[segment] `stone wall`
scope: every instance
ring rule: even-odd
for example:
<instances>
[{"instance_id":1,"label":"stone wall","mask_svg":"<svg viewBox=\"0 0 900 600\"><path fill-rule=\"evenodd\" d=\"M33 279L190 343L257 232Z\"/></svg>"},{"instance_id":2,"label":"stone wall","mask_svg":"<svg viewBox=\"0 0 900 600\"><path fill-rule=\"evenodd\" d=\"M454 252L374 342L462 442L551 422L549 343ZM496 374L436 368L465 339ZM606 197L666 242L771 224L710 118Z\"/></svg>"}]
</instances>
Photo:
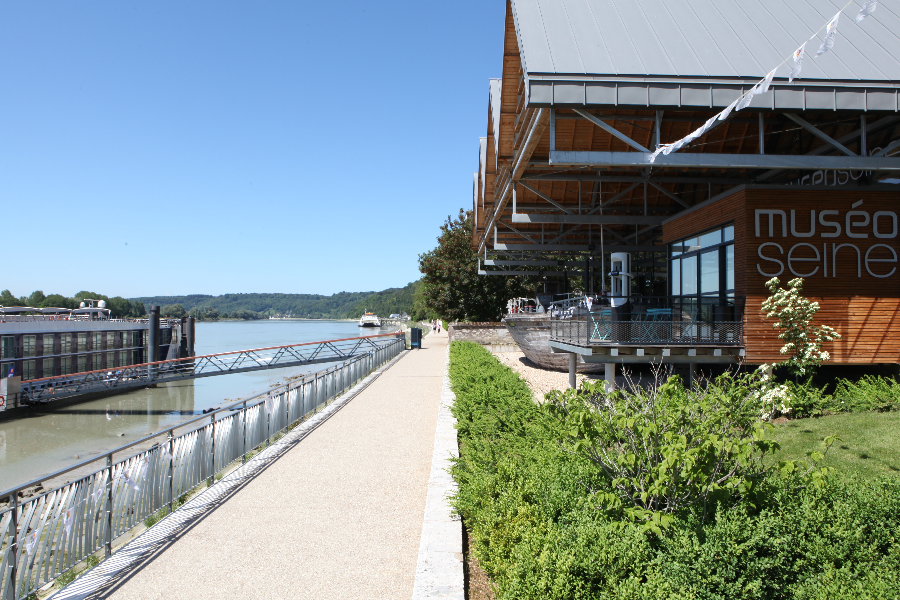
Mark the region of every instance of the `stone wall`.
<instances>
[{"instance_id":1,"label":"stone wall","mask_svg":"<svg viewBox=\"0 0 900 600\"><path fill-rule=\"evenodd\" d=\"M521 351L503 323L497 322L457 322L449 324L448 333L449 341L471 341L486 347L490 352L516 352Z\"/></svg>"}]
</instances>

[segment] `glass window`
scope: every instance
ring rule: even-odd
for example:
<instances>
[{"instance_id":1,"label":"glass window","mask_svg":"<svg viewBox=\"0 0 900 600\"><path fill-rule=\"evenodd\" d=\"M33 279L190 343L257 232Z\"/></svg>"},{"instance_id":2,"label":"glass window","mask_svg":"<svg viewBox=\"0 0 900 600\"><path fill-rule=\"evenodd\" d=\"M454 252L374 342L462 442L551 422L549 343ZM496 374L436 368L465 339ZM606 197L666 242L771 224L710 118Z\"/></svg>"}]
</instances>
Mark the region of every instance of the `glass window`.
<instances>
[{"instance_id":1,"label":"glass window","mask_svg":"<svg viewBox=\"0 0 900 600\"><path fill-rule=\"evenodd\" d=\"M710 232L705 233L700 236L699 244L701 248L709 247L721 243L722 239L721 240L722 233L721 229L717 229L716 231Z\"/></svg>"},{"instance_id":2,"label":"glass window","mask_svg":"<svg viewBox=\"0 0 900 600\"><path fill-rule=\"evenodd\" d=\"M29 361L24 361L23 365L23 369L22 380L28 380L35 379L36 375L36 361L31 360Z\"/></svg>"},{"instance_id":3,"label":"glass window","mask_svg":"<svg viewBox=\"0 0 900 600\"><path fill-rule=\"evenodd\" d=\"M66 354L71 353L72 349L72 334L62 334L61 337L60 350L60 354Z\"/></svg>"},{"instance_id":4,"label":"glass window","mask_svg":"<svg viewBox=\"0 0 900 600\"><path fill-rule=\"evenodd\" d=\"M120 351L119 354L119 360L118 365L119 367L123 367L127 366L127 352L125 351Z\"/></svg>"},{"instance_id":5,"label":"glass window","mask_svg":"<svg viewBox=\"0 0 900 600\"><path fill-rule=\"evenodd\" d=\"M73 365L71 357L66 356L60 358L60 375L64 375L71 374Z\"/></svg>"},{"instance_id":6,"label":"glass window","mask_svg":"<svg viewBox=\"0 0 900 600\"><path fill-rule=\"evenodd\" d=\"M95 351L102 349L102 333L98 332L93 334L93 345L92 349Z\"/></svg>"},{"instance_id":7,"label":"glass window","mask_svg":"<svg viewBox=\"0 0 900 600\"><path fill-rule=\"evenodd\" d=\"M36 356L36 347L37 349L36 335L23 335L23 357L32 357Z\"/></svg>"},{"instance_id":8,"label":"glass window","mask_svg":"<svg viewBox=\"0 0 900 600\"><path fill-rule=\"evenodd\" d=\"M14 363L5 363L0 365L0 377L4 378L10 376L10 369L14 370Z\"/></svg>"},{"instance_id":9,"label":"glass window","mask_svg":"<svg viewBox=\"0 0 900 600\"><path fill-rule=\"evenodd\" d=\"M77 346L75 350L77 352L83 352L87 350L87 333L77 333Z\"/></svg>"},{"instance_id":10,"label":"glass window","mask_svg":"<svg viewBox=\"0 0 900 600\"><path fill-rule=\"evenodd\" d=\"M88 370L87 361L88 356L84 355L77 356L77 372L84 372ZM79 338L80 336L83 334L79 334Z\"/></svg>"},{"instance_id":11,"label":"glass window","mask_svg":"<svg viewBox=\"0 0 900 600\"><path fill-rule=\"evenodd\" d=\"M42 339L42 354L45 356L50 356L55 354L55 338L54 334L43 334Z\"/></svg>"},{"instance_id":12,"label":"glass window","mask_svg":"<svg viewBox=\"0 0 900 600\"><path fill-rule=\"evenodd\" d=\"M673 260L671 263L670 273L672 285L671 289L673 295L677 296L681 294L681 264L682 260Z\"/></svg>"},{"instance_id":13,"label":"glass window","mask_svg":"<svg viewBox=\"0 0 900 600\"><path fill-rule=\"evenodd\" d=\"M734 240L734 225L729 225L731 226L726 226L723 230L723 242L728 242Z\"/></svg>"},{"instance_id":14,"label":"glass window","mask_svg":"<svg viewBox=\"0 0 900 600\"><path fill-rule=\"evenodd\" d=\"M695 237L683 241L683 252L688 253L686 252L690 252L700 249L699 243L699 239Z\"/></svg>"},{"instance_id":15,"label":"glass window","mask_svg":"<svg viewBox=\"0 0 900 600\"><path fill-rule=\"evenodd\" d=\"M689 295L697 293L697 256L693 256L682 259L682 295Z\"/></svg>"},{"instance_id":16,"label":"glass window","mask_svg":"<svg viewBox=\"0 0 900 600\"><path fill-rule=\"evenodd\" d=\"M734 278L734 245L725 246L726 276L726 289L731 290L735 289Z\"/></svg>"},{"instance_id":17,"label":"glass window","mask_svg":"<svg viewBox=\"0 0 900 600\"><path fill-rule=\"evenodd\" d=\"M42 366L42 377L46 378L48 377L52 377L56 375L54 368L54 359L50 358L51 359L44 359Z\"/></svg>"},{"instance_id":18,"label":"glass window","mask_svg":"<svg viewBox=\"0 0 900 600\"><path fill-rule=\"evenodd\" d=\"M701 271L700 292L704 294L718 292L719 288L719 249L700 254L700 267Z\"/></svg>"},{"instance_id":19,"label":"glass window","mask_svg":"<svg viewBox=\"0 0 900 600\"><path fill-rule=\"evenodd\" d=\"M12 336L2 336L2 358L15 358L15 338Z\"/></svg>"},{"instance_id":20,"label":"glass window","mask_svg":"<svg viewBox=\"0 0 900 600\"><path fill-rule=\"evenodd\" d=\"M135 364L140 364L139 361L139 351L136 350L131 352L131 360L130 364L134 365Z\"/></svg>"},{"instance_id":21,"label":"glass window","mask_svg":"<svg viewBox=\"0 0 900 600\"><path fill-rule=\"evenodd\" d=\"M107 335L107 349L111 349L110 350L115 348L115 332L109 332L105 335Z\"/></svg>"},{"instance_id":22,"label":"glass window","mask_svg":"<svg viewBox=\"0 0 900 600\"><path fill-rule=\"evenodd\" d=\"M110 352L106 354L106 364L105 368L110 369L114 368L115 364L114 362L115 358L115 354L114 352Z\"/></svg>"}]
</instances>

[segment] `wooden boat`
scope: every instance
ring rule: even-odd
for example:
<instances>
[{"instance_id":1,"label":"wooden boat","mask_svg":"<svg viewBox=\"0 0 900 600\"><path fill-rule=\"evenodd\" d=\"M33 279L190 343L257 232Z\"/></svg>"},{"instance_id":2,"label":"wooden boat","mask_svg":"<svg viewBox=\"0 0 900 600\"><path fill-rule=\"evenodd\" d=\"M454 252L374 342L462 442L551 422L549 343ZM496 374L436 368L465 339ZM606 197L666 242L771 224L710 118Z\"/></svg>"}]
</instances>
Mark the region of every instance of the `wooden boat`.
<instances>
[{"instance_id":1,"label":"wooden boat","mask_svg":"<svg viewBox=\"0 0 900 600\"><path fill-rule=\"evenodd\" d=\"M535 364L543 368L560 371L568 371L568 353L552 353L549 345L550 333L550 315L546 313L519 313L508 315L502 320L510 334L524 354ZM577 373L604 373L604 366L598 363L577 363Z\"/></svg>"}]
</instances>

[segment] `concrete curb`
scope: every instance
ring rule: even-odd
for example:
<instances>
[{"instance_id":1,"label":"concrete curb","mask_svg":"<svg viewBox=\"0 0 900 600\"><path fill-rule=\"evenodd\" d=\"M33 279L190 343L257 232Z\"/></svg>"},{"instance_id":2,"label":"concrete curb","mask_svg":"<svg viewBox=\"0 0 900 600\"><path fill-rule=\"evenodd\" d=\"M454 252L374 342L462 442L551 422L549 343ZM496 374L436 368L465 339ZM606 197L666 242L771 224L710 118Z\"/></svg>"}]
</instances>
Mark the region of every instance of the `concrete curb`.
<instances>
[{"instance_id":1,"label":"concrete curb","mask_svg":"<svg viewBox=\"0 0 900 600\"><path fill-rule=\"evenodd\" d=\"M392 360L369 375L308 420L297 427L218 482L195 497L121 548L111 556L61 590L52 595L48 600L83 600L107 593L116 584L127 579L131 573L175 541L245 484L279 458L366 388L385 371L408 354L405 350Z\"/></svg>"},{"instance_id":2,"label":"concrete curb","mask_svg":"<svg viewBox=\"0 0 900 600\"><path fill-rule=\"evenodd\" d=\"M431 472L430 474L416 574L412 596L413 600L438 599L464 600L465 594L462 529L462 523L458 516L453 515L448 499L458 488L449 471L453 458L458 457L456 422L450 411L455 399L449 380L449 344L436 430Z\"/></svg>"}]
</instances>

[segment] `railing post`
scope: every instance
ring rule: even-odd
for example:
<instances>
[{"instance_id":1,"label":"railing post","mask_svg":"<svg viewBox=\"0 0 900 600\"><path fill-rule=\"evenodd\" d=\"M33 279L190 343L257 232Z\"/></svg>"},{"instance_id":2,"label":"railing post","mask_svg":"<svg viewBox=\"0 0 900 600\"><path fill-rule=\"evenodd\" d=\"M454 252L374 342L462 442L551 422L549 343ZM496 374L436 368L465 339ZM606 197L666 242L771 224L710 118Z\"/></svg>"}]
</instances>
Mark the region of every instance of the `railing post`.
<instances>
[{"instance_id":1,"label":"railing post","mask_svg":"<svg viewBox=\"0 0 900 600\"><path fill-rule=\"evenodd\" d=\"M246 456L247 452L246 443L246 431L247 421L246 402L244 400L242 408L242 427L243 431L242 438L242 465L246 463Z\"/></svg>"},{"instance_id":2,"label":"railing post","mask_svg":"<svg viewBox=\"0 0 900 600\"><path fill-rule=\"evenodd\" d=\"M11 558L9 562L11 565L11 592L10 598L17 600L17 579L18 567L19 545L19 534L18 511L17 492L14 492L10 495L9 504L12 510L12 532L13 534L10 554Z\"/></svg>"},{"instance_id":3,"label":"railing post","mask_svg":"<svg viewBox=\"0 0 900 600\"><path fill-rule=\"evenodd\" d=\"M107 526L105 544L105 557L108 558L111 556L112 531L113 521L113 484L112 479L113 471L112 452L107 457L107 480L106 484L107 492Z\"/></svg>"},{"instance_id":4,"label":"railing post","mask_svg":"<svg viewBox=\"0 0 900 600\"><path fill-rule=\"evenodd\" d=\"M212 437L211 442L211 460L212 466L210 475L207 480L207 486L210 487L214 482L216 470L215 468L216 464L215 460L216 446L216 439L215 412L211 416L211 433Z\"/></svg>"},{"instance_id":5,"label":"railing post","mask_svg":"<svg viewBox=\"0 0 900 600\"><path fill-rule=\"evenodd\" d=\"M168 505L170 514L174 509L174 437L173 432L169 429L167 443L169 458L169 469L168 494Z\"/></svg>"}]
</instances>

